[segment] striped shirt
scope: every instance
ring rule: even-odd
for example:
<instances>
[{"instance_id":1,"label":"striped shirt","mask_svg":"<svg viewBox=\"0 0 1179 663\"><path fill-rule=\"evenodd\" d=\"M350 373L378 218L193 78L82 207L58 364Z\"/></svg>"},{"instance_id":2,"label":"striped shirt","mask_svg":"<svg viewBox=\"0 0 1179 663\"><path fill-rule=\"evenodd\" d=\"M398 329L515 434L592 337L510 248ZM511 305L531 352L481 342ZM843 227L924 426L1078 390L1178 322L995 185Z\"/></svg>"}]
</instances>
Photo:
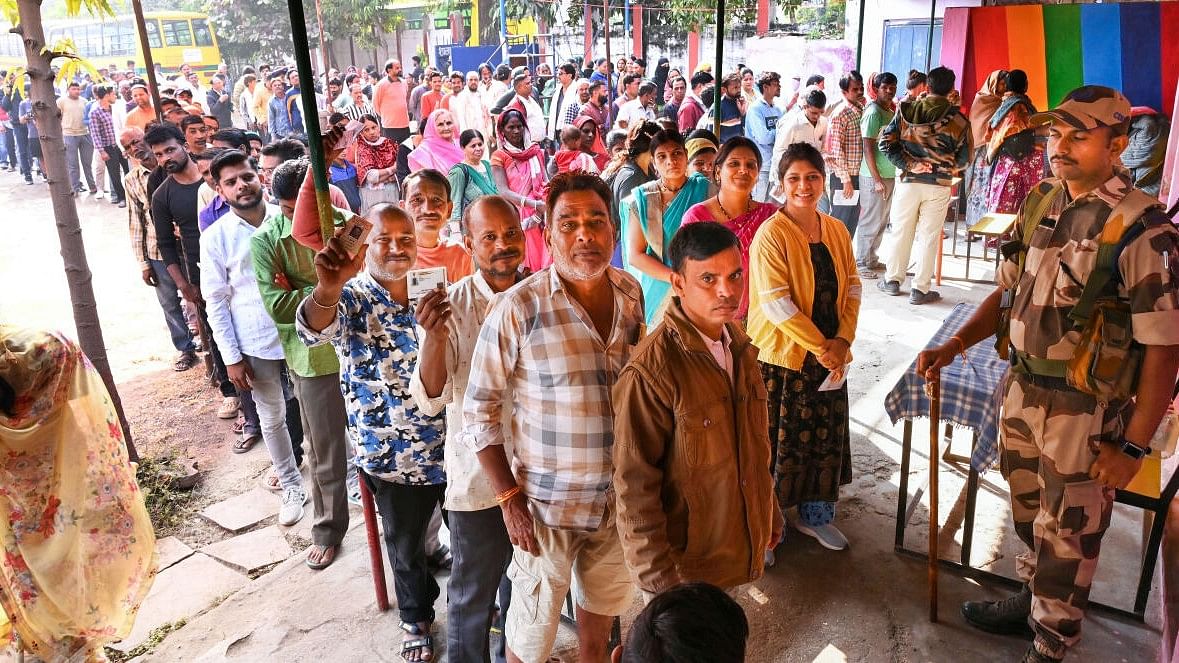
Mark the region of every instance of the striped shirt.
<instances>
[{"instance_id":1,"label":"striped shirt","mask_svg":"<svg viewBox=\"0 0 1179 663\"><path fill-rule=\"evenodd\" d=\"M157 245L155 227L151 217L151 203L147 195L147 180L152 172L141 165L135 165L123 180L126 193L129 229L133 253L143 270L149 268L149 260L163 260Z\"/></svg>"},{"instance_id":2,"label":"striped shirt","mask_svg":"<svg viewBox=\"0 0 1179 663\"><path fill-rule=\"evenodd\" d=\"M571 297L554 268L549 266L502 294L481 329L471 362L470 379L464 403L464 431L461 442L477 451L506 442L500 414L505 407L512 408L512 464L516 480L529 500L532 515L549 528L595 532L602 524L611 493L613 430L612 387L643 331L642 291L634 277L610 266L607 274L615 297L610 339L604 343L584 309Z\"/></svg>"}]
</instances>

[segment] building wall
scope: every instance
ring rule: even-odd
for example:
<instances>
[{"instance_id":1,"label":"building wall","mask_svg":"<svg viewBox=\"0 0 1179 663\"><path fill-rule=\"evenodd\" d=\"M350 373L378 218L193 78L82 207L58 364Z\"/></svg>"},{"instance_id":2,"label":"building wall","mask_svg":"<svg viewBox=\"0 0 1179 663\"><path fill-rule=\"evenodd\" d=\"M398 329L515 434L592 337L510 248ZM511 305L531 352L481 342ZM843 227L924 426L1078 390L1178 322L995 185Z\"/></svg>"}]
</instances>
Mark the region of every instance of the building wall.
<instances>
[{"instance_id":1,"label":"building wall","mask_svg":"<svg viewBox=\"0 0 1179 663\"><path fill-rule=\"evenodd\" d=\"M859 69L865 73L879 70L883 52L884 24L886 20L919 19L928 21L931 7L931 0L853 0L847 4L848 35L854 55L855 43L855 32L858 22L859 2L866 2L862 59ZM943 18L945 7L974 7L983 5L983 0L937 0L936 18Z\"/></svg>"}]
</instances>

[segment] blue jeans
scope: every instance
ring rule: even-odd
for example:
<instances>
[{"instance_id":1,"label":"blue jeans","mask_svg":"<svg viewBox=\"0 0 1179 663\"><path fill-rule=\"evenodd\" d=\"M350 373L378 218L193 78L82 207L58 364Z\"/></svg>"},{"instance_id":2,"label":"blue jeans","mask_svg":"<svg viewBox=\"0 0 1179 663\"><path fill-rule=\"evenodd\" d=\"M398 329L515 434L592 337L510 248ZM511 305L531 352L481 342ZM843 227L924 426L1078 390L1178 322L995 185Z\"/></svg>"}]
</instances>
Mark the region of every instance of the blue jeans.
<instances>
[{"instance_id":1,"label":"blue jeans","mask_svg":"<svg viewBox=\"0 0 1179 663\"><path fill-rule=\"evenodd\" d=\"M177 286L167 270L164 261L149 259L149 263L157 281L156 294L165 318L174 347L178 352L195 352L196 345L190 332L182 310Z\"/></svg>"}]
</instances>

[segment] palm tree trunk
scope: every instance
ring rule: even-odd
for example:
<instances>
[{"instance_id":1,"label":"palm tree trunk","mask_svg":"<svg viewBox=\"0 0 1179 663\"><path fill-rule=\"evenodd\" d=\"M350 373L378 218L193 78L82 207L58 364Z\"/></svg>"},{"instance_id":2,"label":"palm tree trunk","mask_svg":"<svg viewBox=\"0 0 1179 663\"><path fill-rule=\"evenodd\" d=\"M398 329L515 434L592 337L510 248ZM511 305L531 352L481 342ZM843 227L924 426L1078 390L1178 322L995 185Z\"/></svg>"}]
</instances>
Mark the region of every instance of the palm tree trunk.
<instances>
[{"instance_id":1,"label":"palm tree trunk","mask_svg":"<svg viewBox=\"0 0 1179 663\"><path fill-rule=\"evenodd\" d=\"M31 83L31 99L42 151L43 166L49 179L51 198L72 305L76 329L82 350L101 376L117 412L130 460L137 461L138 457L110 368L93 290L92 281L71 184L68 180L60 111L56 107L51 64L53 53L41 53L45 43L40 0L17 0L20 24L11 30L21 36L28 61L27 73Z\"/></svg>"}]
</instances>

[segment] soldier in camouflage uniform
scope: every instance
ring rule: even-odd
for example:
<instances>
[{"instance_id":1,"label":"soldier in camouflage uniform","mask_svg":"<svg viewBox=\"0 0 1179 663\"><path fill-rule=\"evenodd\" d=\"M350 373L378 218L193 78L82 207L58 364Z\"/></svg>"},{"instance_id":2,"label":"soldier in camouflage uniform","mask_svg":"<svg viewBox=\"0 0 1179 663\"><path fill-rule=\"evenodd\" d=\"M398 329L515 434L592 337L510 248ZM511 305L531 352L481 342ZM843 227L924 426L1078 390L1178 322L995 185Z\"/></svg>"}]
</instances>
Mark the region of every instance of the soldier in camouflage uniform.
<instances>
[{"instance_id":1,"label":"soldier in camouflage uniform","mask_svg":"<svg viewBox=\"0 0 1179 663\"><path fill-rule=\"evenodd\" d=\"M1001 471L1009 483L1015 532L1030 549L1018 559L1018 573L1027 586L1018 594L1000 602L967 602L961 612L971 625L995 633L1026 633L1030 624L1035 641L1022 660L1031 662L1058 661L1078 639L1104 532L1109 524L1115 488L1124 488L1141 467L1143 455L1169 401L1179 366L1179 234L1158 206L1137 216L1146 229L1126 244L1117 259L1116 297L1129 304L1133 338L1146 349L1132 402L1104 402L1071 387L1065 379L1037 373L1044 360L1068 360L1080 337L1069 315L1096 263L1098 237L1106 223L1123 222L1110 214L1133 187L1127 174L1116 162L1125 145L1131 104L1115 89L1087 85L1070 93L1056 109L1034 116L1035 122L1050 123L1049 153L1054 176L1040 183L1025 200L1016 227L1018 244L1007 245L997 279L1001 287L982 303L972 319L945 345L919 355L917 371L929 378L966 348L989 337L998 326L1004 289L1011 288L1010 343L1013 361L1000 417ZM1029 237L1022 237L1025 217L1044 208ZM1017 255L1026 248L1022 272Z\"/></svg>"}]
</instances>

